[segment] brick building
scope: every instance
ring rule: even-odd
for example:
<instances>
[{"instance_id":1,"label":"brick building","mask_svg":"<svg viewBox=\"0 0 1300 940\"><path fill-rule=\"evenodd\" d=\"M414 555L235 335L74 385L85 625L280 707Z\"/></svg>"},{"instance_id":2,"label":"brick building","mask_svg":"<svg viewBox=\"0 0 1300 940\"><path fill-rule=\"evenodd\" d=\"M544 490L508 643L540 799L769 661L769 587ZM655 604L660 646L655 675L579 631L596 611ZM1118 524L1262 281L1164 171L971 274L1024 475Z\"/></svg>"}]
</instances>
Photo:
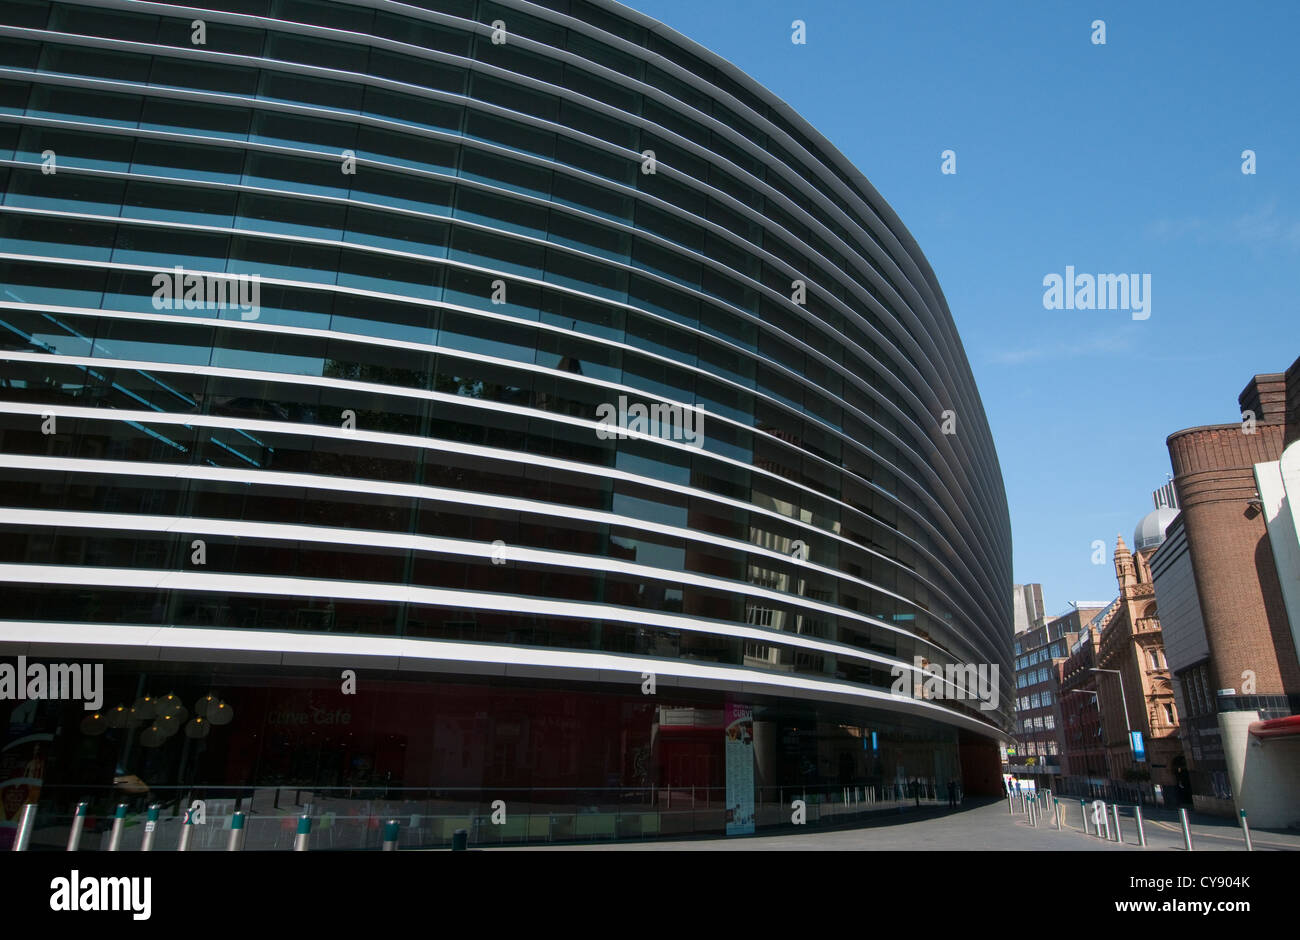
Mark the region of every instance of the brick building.
<instances>
[{"instance_id":1,"label":"brick building","mask_svg":"<svg viewBox=\"0 0 1300 940\"><path fill-rule=\"evenodd\" d=\"M1058 706L1060 710L1061 792L1091 798L1107 795L1110 777L1107 756L1103 743L1101 719L1097 695L1098 674L1091 670L1097 665L1097 650L1099 642L1099 624L1109 618L1118 603L1118 598L1086 624L1060 667Z\"/></svg>"},{"instance_id":2,"label":"brick building","mask_svg":"<svg viewBox=\"0 0 1300 940\"><path fill-rule=\"evenodd\" d=\"M1101 712L1103 744L1107 752L1110 774L1123 798L1136 799L1146 783L1167 790L1177 785L1175 761L1181 756L1176 703L1165 656L1162 630L1149 563L1152 554L1164 537L1165 517L1159 507L1140 524L1134 538L1138 550L1131 552L1120 535L1113 555L1120 597L1109 617L1101 624L1096 657L1098 706ZM1130 735L1139 733L1145 754L1140 760Z\"/></svg>"},{"instance_id":3,"label":"brick building","mask_svg":"<svg viewBox=\"0 0 1300 940\"><path fill-rule=\"evenodd\" d=\"M1300 659L1276 561L1287 546L1270 544L1269 525L1280 507L1262 502L1258 474L1282 459L1284 447L1300 431L1300 362L1286 372L1256 375L1239 395L1242 422L1190 428L1170 435L1167 441L1182 513L1182 532L1162 548L1155 559L1161 607L1174 615L1165 622L1175 656L1171 663L1180 708L1190 716L1188 766L1193 799L1201 809L1230 812L1242 808L1242 793L1224 791L1239 789L1246 778L1261 783L1290 776L1290 795L1277 792L1251 798L1252 814L1267 806L1280 806L1275 824L1289 825L1286 804L1294 802L1294 817L1300 818L1300 773L1293 773L1300 738L1279 742L1263 723L1300 713ZM1251 746L1282 756L1287 772L1259 771L1249 778L1244 776Z\"/></svg>"}]
</instances>

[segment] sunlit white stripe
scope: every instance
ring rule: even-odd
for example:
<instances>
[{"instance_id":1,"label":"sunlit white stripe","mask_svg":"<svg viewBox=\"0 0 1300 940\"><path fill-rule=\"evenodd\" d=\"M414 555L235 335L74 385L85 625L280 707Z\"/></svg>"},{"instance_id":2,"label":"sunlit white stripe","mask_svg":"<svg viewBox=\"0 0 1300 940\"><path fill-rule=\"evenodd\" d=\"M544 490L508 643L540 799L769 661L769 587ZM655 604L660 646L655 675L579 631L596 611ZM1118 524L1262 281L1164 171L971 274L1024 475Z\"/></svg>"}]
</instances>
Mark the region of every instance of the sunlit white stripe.
<instances>
[{"instance_id":1,"label":"sunlit white stripe","mask_svg":"<svg viewBox=\"0 0 1300 940\"><path fill-rule=\"evenodd\" d=\"M915 393L897 382L890 368L881 368L874 358L854 344L854 348L858 356L865 361L876 363L875 375L895 386L896 391L905 398L909 399L914 407L918 409L917 413L928 413L936 411L935 401L923 406ZM211 228L190 223L179 223L168 221L141 219L130 219L131 224L153 225L186 228ZM965 478L965 469L962 463L941 457L949 473L953 478ZM954 499L949 493L948 498L952 505L950 509L941 510L946 516L954 512L962 512L962 506L980 513L983 507L967 506L966 501ZM261 231L254 233L268 237L315 242L320 240L313 237ZM854 377L851 370L846 371L837 361L826 358L823 365L835 372L841 372L852 380ZM947 482L931 472L926 460L918 460L918 466L924 471L930 471L935 478L932 484L942 488L947 488ZM936 455L940 453L931 439L924 434L915 439L920 445L929 449ZM408 253L396 252L392 249L379 248L362 244L347 243L350 247L373 251L379 251L403 255ZM895 439L896 445L916 456L911 443L899 443L891 432L877 429L877 433L882 433L891 439ZM490 231L501 231L497 228L463 220L453 220L458 224ZM656 241L662 241L665 246L678 251L683 251L682 248L649 233L640 233L642 237L649 237ZM556 247L594 259L598 257L567 246L560 245ZM933 395L932 384L923 380L916 383L918 388ZM803 351L809 355L813 355L820 360L825 356L813 347L806 347ZM36 211L43 212L56 210L34 210L16 207L5 207L3 211ZM300 198L317 199L326 199L318 194L294 194ZM787 336L787 340L798 348L806 345L801 340ZM225 188L242 189L247 187L228 184L206 183ZM659 280L664 280L658 275L627 266L629 271L635 270L642 274L649 274ZM530 236L512 233L512 237L525 241L535 240ZM907 422L915 425L915 421L910 412L902 411ZM247 230L231 227L215 229L221 231L247 232ZM606 258L601 258L602 263L623 266L622 263ZM810 384L804 377L796 375L797 380L806 385ZM600 219L597 224L611 225L608 219ZM880 338L873 329L868 332L879 342ZM553 245L554 243L537 239L537 244ZM888 401L887 408L894 408L893 403ZM118 217L112 217L114 222L123 221ZM166 178L169 182L176 183L174 178ZM257 145L269 149L271 145ZM757 285L765 290L771 290L761 285ZM510 193L511 197L517 197L516 193ZM709 260L703 256L699 256L701 260ZM900 368L896 362L892 368ZM784 372L784 366L776 363ZM713 298L714 302L718 302L718 298ZM272 192L277 190L262 190ZM926 498L923 493L921 498Z\"/></svg>"},{"instance_id":2,"label":"sunlit white stripe","mask_svg":"<svg viewBox=\"0 0 1300 940\"><path fill-rule=\"evenodd\" d=\"M1001 737L997 728L969 715L930 702L844 682L755 669L631 655L464 642L320 633L0 620L0 645L19 648L28 655L79 655L116 652L118 658L200 662L260 662L290 666L355 666L422 673L469 674L617 683L638 690L647 673L666 686L729 690L748 694L794 696L909 713Z\"/></svg>"},{"instance_id":3,"label":"sunlit white stripe","mask_svg":"<svg viewBox=\"0 0 1300 940\"><path fill-rule=\"evenodd\" d=\"M0 467L111 476L124 475L313 489L343 493L370 493L559 518L578 519L596 524L650 532L768 558L781 562L790 562L790 556L762 546L688 528L672 526L605 511L555 505L522 498L486 495L423 485L285 472L208 466L19 455L0 453ZM904 637L932 649L940 657L953 656L952 651L895 624L843 609L836 613ZM840 571L804 561L803 566L824 575L848 581L919 608L907 598Z\"/></svg>"},{"instance_id":4,"label":"sunlit white stripe","mask_svg":"<svg viewBox=\"0 0 1300 940\"><path fill-rule=\"evenodd\" d=\"M357 545L479 558L500 557L493 543L412 534L281 523L254 522L223 519L6 508L0 506L0 524L103 529L287 541L302 541L335 546ZM814 612L867 625L876 625L870 619L855 612L809 598L750 584L678 570L669 570L611 558L510 545L503 548L507 561L599 571L658 580L666 580L783 604L801 611ZM857 648L836 644L836 649L847 655L858 654ZM502 570L502 580L509 580L507 571ZM773 637L789 635L778 632Z\"/></svg>"},{"instance_id":5,"label":"sunlit white stripe","mask_svg":"<svg viewBox=\"0 0 1300 940\"><path fill-rule=\"evenodd\" d=\"M768 645L796 647L889 668L896 666L916 672L912 663L838 643L763 628L596 603L399 584L341 581L309 578L148 569L50 565L0 564L0 582L27 584L58 584L123 589L197 592L302 598L307 597L410 604L615 622L736 638Z\"/></svg>"},{"instance_id":6,"label":"sunlit white stripe","mask_svg":"<svg viewBox=\"0 0 1300 940\"><path fill-rule=\"evenodd\" d=\"M364 393L442 402L460 407L524 416L590 430L594 434L605 425L600 422L536 408L529 408L424 389L298 373L286 373L199 365L183 366L169 362L0 350L0 359L162 372L180 372L286 384L354 390ZM441 346L411 343L411 347L483 363L530 372L578 379L605 391L676 404L682 404L631 386L573 375L559 370ZM744 461L650 433L619 431L632 439L648 440L675 450L708 457L743 471L752 472L796 486L842 508L852 508L842 501ZM706 410L702 413L709 421L756 433L751 426ZM901 477L906 478L895 466L871 453L871 458ZM843 472L842 468L820 458L815 458L828 467ZM791 455L793 460L809 456L803 450ZM332 331L318 331L336 338L346 336ZM915 540L908 540L916 548Z\"/></svg>"},{"instance_id":7,"label":"sunlit white stripe","mask_svg":"<svg viewBox=\"0 0 1300 940\"><path fill-rule=\"evenodd\" d=\"M793 414L797 419L811 421L826 432L832 434L869 457L875 463L885 468L907 486L915 498L925 504L936 520L947 528L947 533L941 533L939 527L920 515L906 500L900 499L898 495L864 479L864 484L874 491L881 493L929 534L939 544L947 544L954 552L948 560L936 563L943 570L959 570L978 584L977 573L966 564L965 557L976 553L971 549L972 539L979 540L979 530L968 525L958 525L952 513L911 474L844 434L842 430L829 425L823 420L793 408L757 389L752 389L721 377L714 376L730 386L750 394ZM955 469L956 465L949 461L943 463L948 475L947 480L935 471L908 442L880 426L879 422L854 407L855 414L897 448L913 457L915 465L928 475L930 485L943 492L947 500L954 508L965 505L970 501L953 498L950 484L965 476ZM203 318L140 313L135 312L99 311L99 315L128 319L152 319L183 323L210 322L241 329L343 338L355 335L311 328L292 327L276 324L259 324ZM428 260L426 256L391 249L371 248L348 242L292 236L281 233L267 233L186 223L170 223L153 220L139 220L140 224L158 227L202 230L228 234L234 232L289 241L303 241L339 247L359 248L378 253L419 260ZM13 254L0 252L0 257L51 263L65 263L80 266L118 268L151 272L157 268L144 265L110 263L92 263L77 259ZM45 216L96 219L107 218L93 214L3 206L0 211ZM872 389L870 394L885 405L887 410L896 417L901 414L907 422L916 427L916 422L911 414L901 409ZM336 289L334 285L324 285L317 282L298 282L275 278L266 278L265 283L282 283L322 290ZM808 380L778 363L763 358L765 364L778 368L781 373L807 387L815 387ZM786 480L788 484L837 503L842 508L860 514L860 510L794 481ZM800 460L810 457L835 473L844 473L848 469L799 449ZM368 296L404 301L408 299L403 295L374 292L363 292ZM407 348L431 349L428 345L394 340L391 345ZM934 456L939 455L926 435L921 434L916 440L924 442ZM513 368L527 367L516 360L495 360ZM719 416L717 419L753 431L752 427ZM452 349L449 353L475 359L475 354ZM484 270L471 265L439 259L440 261L462 267ZM651 354L655 358L673 365L680 365L676 360ZM476 308L457 308L473 315L482 315ZM751 359L756 355L732 345L737 351ZM439 306L439 302L422 300L420 305ZM968 593L966 586L958 580L955 584L959 590ZM533 278L511 277L516 280L534 282ZM26 308L40 309L41 305L25 304ZM875 362L863 350L862 356L871 362ZM372 337L371 342L382 343L382 339ZM681 327L671 321L664 321L675 328ZM582 295L592 299L605 301L592 295ZM927 550L921 549L929 558L934 556ZM959 518L966 522L965 516L959 512ZM625 344L618 345L641 352ZM636 389L636 394L645 395L642 391ZM795 341L797 347L806 345ZM842 407L850 407L841 400ZM955 546L953 542L960 542L962 546ZM114 223L122 220L112 217ZM607 384L596 380L595 384ZM539 286L545 282L535 281ZM980 557L988 555L985 550Z\"/></svg>"},{"instance_id":8,"label":"sunlit white stripe","mask_svg":"<svg viewBox=\"0 0 1300 940\"><path fill-rule=\"evenodd\" d=\"M369 343L426 352L442 352L472 361L480 361L505 367L561 375L565 378L581 378L546 368L446 347L404 341L367 337L362 335L309 328L298 328L275 324L257 324L165 314L148 314L129 311L114 311L13 302L2 306L39 311L45 313L57 311L74 315L96 315L124 319L179 323L189 325L199 322L219 323L222 327L318 337L343 341ZM161 372L184 370L217 375L256 376L264 380L317 385L352 381L301 376L289 373L254 372L213 367L183 367L178 364L137 360L114 360L97 357L56 356L52 359L73 363L98 364L104 367L143 368ZM495 403L415 389L369 383L355 383L338 387L358 387L366 391L410 397L446 398L461 406L516 412L520 409ZM792 481L766 470L711 452L703 451L709 456L795 487L861 516L861 510L800 483ZM914 492L928 503L932 510L942 510L933 499L923 492L911 477L867 448L857 445L875 461L912 485ZM919 517L894 494L878 488L868 480L864 484L882 494L898 507L912 515L917 524L925 528L930 535L942 542L948 541L930 523ZM912 537L895 530L895 537L906 540L910 547L924 556L939 570L948 570L950 565L934 556L930 550ZM624 386L596 379L586 379L594 387L626 391L641 397L658 398L632 386ZM922 581L955 611L962 609L945 590L919 577L909 569L907 575ZM46 354L17 352L12 353L0 352L0 358L29 359L37 360L46 358ZM536 416L543 419L586 423L579 419L539 411ZM710 412L710 419L751 431L750 426ZM797 455L802 459L810 456L836 472L845 472L842 468L800 450ZM668 441L649 435L644 435L659 443L680 449L698 450L681 443ZM809 525L810 529L859 548L865 548L857 543ZM955 580L954 585L965 594L972 605L974 600L960 580ZM710 500L722 499L714 494L698 491ZM26 260L28 256L15 256L0 252L0 258L15 257ZM758 392L753 393L771 403L781 404ZM825 429L847 440L842 433L824 425ZM875 520L865 516L864 524L875 525ZM471 308L455 308L471 313L481 313ZM662 486L659 480L653 480L649 485ZM673 360L655 356L669 363ZM150 270L139 266L122 266ZM743 387L724 379L737 388ZM891 564L898 565L893 559L887 559Z\"/></svg>"},{"instance_id":9,"label":"sunlit white stripe","mask_svg":"<svg viewBox=\"0 0 1300 940\"><path fill-rule=\"evenodd\" d=\"M611 468L465 443L362 430L348 430L324 425L294 424L256 419L229 418L211 415L193 415L148 411L94 408L22 402L0 401L0 413L26 414L36 416L51 415L97 421L135 421L143 423L294 434L338 440L358 440L422 449L439 453L458 454L517 463L521 461L550 468L630 482L651 488L670 491L686 497L699 497L737 509L758 514L787 525L791 525L823 537L830 537L854 547L858 544L796 519L755 505L686 486ZM892 595L911 604L899 595Z\"/></svg>"}]
</instances>

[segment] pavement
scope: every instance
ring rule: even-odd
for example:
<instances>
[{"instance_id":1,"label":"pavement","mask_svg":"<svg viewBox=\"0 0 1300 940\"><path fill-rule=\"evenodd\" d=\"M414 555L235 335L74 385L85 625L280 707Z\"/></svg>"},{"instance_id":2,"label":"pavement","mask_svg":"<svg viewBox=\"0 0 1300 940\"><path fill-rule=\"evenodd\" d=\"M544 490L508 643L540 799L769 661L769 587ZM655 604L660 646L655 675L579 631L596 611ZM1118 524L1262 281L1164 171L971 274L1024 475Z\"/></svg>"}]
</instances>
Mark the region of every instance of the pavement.
<instances>
[{"instance_id":1,"label":"pavement","mask_svg":"<svg viewBox=\"0 0 1300 940\"><path fill-rule=\"evenodd\" d=\"M1121 842L1115 843L1084 832L1078 798L1062 798L1063 828L1057 831L1049 814L1034 828L1022 813L1009 813L1007 800L969 800L959 809L924 809L901 814L890 813L851 828L822 828L742 837L539 846L502 846L492 851L520 850L721 851L754 850L813 851L896 850L979 851L1186 851L1177 812L1145 806L1143 816L1147 847L1139 846L1132 806L1121 806ZM1188 813L1194 850L1246 850L1241 829L1232 819ZM1300 831L1253 830L1251 836L1255 851L1300 851Z\"/></svg>"}]
</instances>

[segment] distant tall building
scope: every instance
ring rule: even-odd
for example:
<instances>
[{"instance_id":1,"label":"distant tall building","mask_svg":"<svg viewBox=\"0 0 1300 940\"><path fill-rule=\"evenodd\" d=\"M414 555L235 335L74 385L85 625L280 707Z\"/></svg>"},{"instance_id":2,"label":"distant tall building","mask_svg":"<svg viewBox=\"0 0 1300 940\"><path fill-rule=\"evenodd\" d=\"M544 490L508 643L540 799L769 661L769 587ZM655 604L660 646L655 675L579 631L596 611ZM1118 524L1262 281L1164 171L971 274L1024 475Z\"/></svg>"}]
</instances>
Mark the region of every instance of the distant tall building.
<instances>
[{"instance_id":1,"label":"distant tall building","mask_svg":"<svg viewBox=\"0 0 1300 940\"><path fill-rule=\"evenodd\" d=\"M1063 730L1060 690L1061 668L1082 631L1095 615L1101 613L1105 605L1083 602L1067 612L1016 636L1014 645L1016 678L1016 727L1015 744L1008 748L1003 773L1021 778L1033 779L1037 788L1059 789Z\"/></svg>"},{"instance_id":2,"label":"distant tall building","mask_svg":"<svg viewBox=\"0 0 1300 940\"><path fill-rule=\"evenodd\" d=\"M1015 633L1017 635L1043 625L1044 621L1044 607L1041 584L1032 583L1030 584L1013 586L1013 594Z\"/></svg>"},{"instance_id":3,"label":"distant tall building","mask_svg":"<svg viewBox=\"0 0 1300 940\"><path fill-rule=\"evenodd\" d=\"M1178 509L1177 495L1172 477L1165 485L1153 492L1153 502L1157 510L1161 508Z\"/></svg>"}]
</instances>

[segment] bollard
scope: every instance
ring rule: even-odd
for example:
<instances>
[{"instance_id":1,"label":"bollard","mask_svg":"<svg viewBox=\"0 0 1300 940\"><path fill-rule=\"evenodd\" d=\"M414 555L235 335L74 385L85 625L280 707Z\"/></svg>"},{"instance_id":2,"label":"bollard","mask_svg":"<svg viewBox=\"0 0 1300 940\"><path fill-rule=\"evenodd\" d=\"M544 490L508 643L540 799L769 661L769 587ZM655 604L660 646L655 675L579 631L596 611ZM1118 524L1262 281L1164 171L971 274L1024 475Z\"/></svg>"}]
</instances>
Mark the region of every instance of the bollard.
<instances>
[{"instance_id":1,"label":"bollard","mask_svg":"<svg viewBox=\"0 0 1300 940\"><path fill-rule=\"evenodd\" d=\"M177 851L184 852L189 850L194 825L192 817L194 810L186 809L183 816L178 846Z\"/></svg>"},{"instance_id":2,"label":"bollard","mask_svg":"<svg viewBox=\"0 0 1300 940\"><path fill-rule=\"evenodd\" d=\"M299 817L297 827L294 843L293 850L297 852L309 851L309 837L311 825L310 815L304 814Z\"/></svg>"},{"instance_id":3,"label":"bollard","mask_svg":"<svg viewBox=\"0 0 1300 940\"><path fill-rule=\"evenodd\" d=\"M1008 798L1009 814L1014 815L1015 810L1013 797L1008 792Z\"/></svg>"},{"instance_id":4,"label":"bollard","mask_svg":"<svg viewBox=\"0 0 1300 940\"><path fill-rule=\"evenodd\" d=\"M1253 847L1247 821L1247 812L1244 808L1240 810L1240 821L1245 841L1246 851L1253 851Z\"/></svg>"},{"instance_id":5,"label":"bollard","mask_svg":"<svg viewBox=\"0 0 1300 940\"><path fill-rule=\"evenodd\" d=\"M78 851L80 840L84 830L85 819L88 808L88 803L84 801L77 805L67 845L67 851Z\"/></svg>"},{"instance_id":6,"label":"bollard","mask_svg":"<svg viewBox=\"0 0 1300 940\"><path fill-rule=\"evenodd\" d=\"M29 803L24 805L19 823L18 830L12 848L15 852L27 851L35 824L37 812L37 803Z\"/></svg>"},{"instance_id":7,"label":"bollard","mask_svg":"<svg viewBox=\"0 0 1300 940\"><path fill-rule=\"evenodd\" d=\"M1090 834L1087 815L1086 802L1082 799L1079 801L1080 805L1081 813L1083 824L1083 830L1085 834Z\"/></svg>"},{"instance_id":8,"label":"bollard","mask_svg":"<svg viewBox=\"0 0 1300 940\"><path fill-rule=\"evenodd\" d=\"M159 804L154 804L148 807L145 829L142 839L141 851L152 851L156 835L157 822L159 817Z\"/></svg>"},{"instance_id":9,"label":"bollard","mask_svg":"<svg viewBox=\"0 0 1300 940\"><path fill-rule=\"evenodd\" d=\"M1146 843L1142 818L1141 805L1135 805L1135 818L1140 846L1145 847Z\"/></svg>"},{"instance_id":10,"label":"bollard","mask_svg":"<svg viewBox=\"0 0 1300 940\"><path fill-rule=\"evenodd\" d=\"M1192 839L1189 826L1186 809L1180 807L1180 816L1185 846L1186 851L1193 851Z\"/></svg>"},{"instance_id":11,"label":"bollard","mask_svg":"<svg viewBox=\"0 0 1300 940\"><path fill-rule=\"evenodd\" d=\"M1054 827L1057 831L1062 829L1062 824L1060 802L1058 798L1053 797L1053 805Z\"/></svg>"},{"instance_id":12,"label":"bollard","mask_svg":"<svg viewBox=\"0 0 1300 940\"><path fill-rule=\"evenodd\" d=\"M1103 801L1095 800L1091 803L1091 808L1093 817L1092 821L1095 828L1095 835L1100 838L1108 838L1108 835L1103 837L1103 825L1107 817L1107 812ZM1102 803L1099 811L1098 807L1098 803Z\"/></svg>"},{"instance_id":13,"label":"bollard","mask_svg":"<svg viewBox=\"0 0 1300 940\"><path fill-rule=\"evenodd\" d=\"M112 827L107 851L118 851L120 847L121 838L124 827L125 819L127 808L127 804L118 804L115 813L114 821Z\"/></svg>"},{"instance_id":14,"label":"bollard","mask_svg":"<svg viewBox=\"0 0 1300 940\"><path fill-rule=\"evenodd\" d=\"M1122 835L1120 825L1120 809L1118 804L1112 804L1113 815L1114 819L1114 841L1118 843L1122 843Z\"/></svg>"},{"instance_id":15,"label":"bollard","mask_svg":"<svg viewBox=\"0 0 1300 940\"><path fill-rule=\"evenodd\" d=\"M245 830L246 814L242 812L235 812L232 817L231 824L231 832L228 844L227 851L243 851L246 834Z\"/></svg>"},{"instance_id":16,"label":"bollard","mask_svg":"<svg viewBox=\"0 0 1300 940\"><path fill-rule=\"evenodd\" d=\"M456 829L453 835L453 842L452 847L453 851L463 851L467 850L468 836L467 830L463 829Z\"/></svg>"},{"instance_id":17,"label":"bollard","mask_svg":"<svg viewBox=\"0 0 1300 940\"><path fill-rule=\"evenodd\" d=\"M395 851L397 847L398 838L400 826L397 820L390 820L384 825L382 848L383 851Z\"/></svg>"}]
</instances>

